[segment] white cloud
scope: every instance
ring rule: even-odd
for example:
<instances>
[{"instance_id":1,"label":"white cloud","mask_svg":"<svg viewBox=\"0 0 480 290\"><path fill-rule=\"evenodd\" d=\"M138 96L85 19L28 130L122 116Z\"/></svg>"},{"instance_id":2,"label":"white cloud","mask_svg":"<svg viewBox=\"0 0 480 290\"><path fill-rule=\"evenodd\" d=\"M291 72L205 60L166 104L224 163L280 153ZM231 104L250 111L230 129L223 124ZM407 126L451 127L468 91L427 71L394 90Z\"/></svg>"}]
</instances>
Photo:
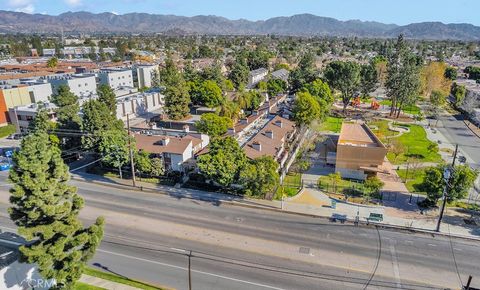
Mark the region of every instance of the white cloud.
<instances>
[{"instance_id":1,"label":"white cloud","mask_svg":"<svg viewBox=\"0 0 480 290\"><path fill-rule=\"evenodd\" d=\"M35 8L33 4L28 4L28 5L21 7L15 9L16 12L22 12L30 14L33 14L35 10Z\"/></svg>"},{"instance_id":2,"label":"white cloud","mask_svg":"<svg viewBox=\"0 0 480 290\"><path fill-rule=\"evenodd\" d=\"M13 10L17 12L21 12L33 14L32 13L35 11L34 0L9 0L8 2L8 6Z\"/></svg>"},{"instance_id":3,"label":"white cloud","mask_svg":"<svg viewBox=\"0 0 480 290\"><path fill-rule=\"evenodd\" d=\"M73 7L82 5L82 0L64 0L65 3L70 6L74 6Z\"/></svg>"}]
</instances>

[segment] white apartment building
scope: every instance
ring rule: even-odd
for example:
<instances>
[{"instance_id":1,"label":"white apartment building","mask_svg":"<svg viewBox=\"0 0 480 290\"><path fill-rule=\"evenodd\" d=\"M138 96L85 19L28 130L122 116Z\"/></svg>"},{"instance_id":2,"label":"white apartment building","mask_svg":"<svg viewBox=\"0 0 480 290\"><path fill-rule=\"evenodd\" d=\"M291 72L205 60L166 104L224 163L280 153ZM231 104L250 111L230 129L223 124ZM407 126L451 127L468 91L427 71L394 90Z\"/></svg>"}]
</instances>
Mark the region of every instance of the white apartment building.
<instances>
[{"instance_id":1,"label":"white apartment building","mask_svg":"<svg viewBox=\"0 0 480 290\"><path fill-rule=\"evenodd\" d=\"M114 90L115 90L121 87L134 87L132 69L119 68L117 69L106 69L102 70L97 74L98 78L99 84L105 84L110 86Z\"/></svg>"},{"instance_id":2,"label":"white apartment building","mask_svg":"<svg viewBox=\"0 0 480 290\"><path fill-rule=\"evenodd\" d=\"M147 113L155 111L163 108L164 104L164 95L157 91L149 91L151 92L136 93L124 96L117 98L117 113L116 115L118 119L126 120L126 116L129 114L132 118L144 115Z\"/></svg>"},{"instance_id":3,"label":"white apartment building","mask_svg":"<svg viewBox=\"0 0 480 290\"><path fill-rule=\"evenodd\" d=\"M72 93L81 98L88 97L86 96L96 95L97 91L96 79L94 74L62 74L60 75L46 76L47 80L52 86L53 93L57 93L59 86L63 85L67 85Z\"/></svg>"},{"instance_id":4,"label":"white apartment building","mask_svg":"<svg viewBox=\"0 0 480 290\"><path fill-rule=\"evenodd\" d=\"M250 71L248 79L248 88L252 88L261 81L268 75L268 70L264 68L260 68L252 71Z\"/></svg>"},{"instance_id":5,"label":"white apartment building","mask_svg":"<svg viewBox=\"0 0 480 290\"><path fill-rule=\"evenodd\" d=\"M158 70L158 66L156 65L138 65L140 66L133 67L132 70L134 82L135 86L139 88L139 89L152 87L153 74L159 72Z\"/></svg>"}]
</instances>

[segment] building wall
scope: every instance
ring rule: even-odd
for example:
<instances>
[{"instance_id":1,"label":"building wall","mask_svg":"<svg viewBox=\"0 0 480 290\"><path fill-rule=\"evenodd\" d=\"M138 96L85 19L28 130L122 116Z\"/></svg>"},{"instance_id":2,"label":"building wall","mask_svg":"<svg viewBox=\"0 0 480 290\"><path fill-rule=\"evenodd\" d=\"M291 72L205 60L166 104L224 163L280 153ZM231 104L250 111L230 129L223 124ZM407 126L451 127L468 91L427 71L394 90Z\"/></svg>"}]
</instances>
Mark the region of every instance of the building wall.
<instances>
[{"instance_id":1,"label":"building wall","mask_svg":"<svg viewBox=\"0 0 480 290\"><path fill-rule=\"evenodd\" d=\"M142 66L144 67L139 67L136 69L137 81L138 88L152 87L152 74L155 70L159 71L158 70L157 66Z\"/></svg>"},{"instance_id":2,"label":"building wall","mask_svg":"<svg viewBox=\"0 0 480 290\"><path fill-rule=\"evenodd\" d=\"M340 172L340 173L344 172L347 176L342 175L342 177L353 178L358 178L352 176L362 176L363 170L359 167L377 167L382 165L387 152L387 149L383 147L365 147L339 144L337 145L336 166L336 171Z\"/></svg>"},{"instance_id":3,"label":"building wall","mask_svg":"<svg viewBox=\"0 0 480 290\"><path fill-rule=\"evenodd\" d=\"M80 97L80 96L85 95L96 94L96 78L92 75L93 76L71 78L61 79L51 79L47 80L52 84L52 89L53 93L56 93L60 85L65 85L69 86L71 92Z\"/></svg>"},{"instance_id":4,"label":"building wall","mask_svg":"<svg viewBox=\"0 0 480 290\"><path fill-rule=\"evenodd\" d=\"M7 125L8 117L8 109L6 105L3 93L3 90L0 90L0 126L4 126Z\"/></svg>"},{"instance_id":5,"label":"building wall","mask_svg":"<svg viewBox=\"0 0 480 290\"><path fill-rule=\"evenodd\" d=\"M30 94L32 103L43 102L47 102L49 98L53 93L51 84L50 83L47 83L43 84L35 84L28 87L28 90Z\"/></svg>"},{"instance_id":6,"label":"building wall","mask_svg":"<svg viewBox=\"0 0 480 290\"><path fill-rule=\"evenodd\" d=\"M134 87L132 71L130 70L124 70L120 71L112 71L100 72L98 75L100 84L106 84L110 86L114 90L120 87Z\"/></svg>"},{"instance_id":7,"label":"building wall","mask_svg":"<svg viewBox=\"0 0 480 290\"><path fill-rule=\"evenodd\" d=\"M3 94L5 102L7 108L12 108L16 106L19 106L31 104L31 100L29 92L27 87L16 87L18 88L5 89L3 90Z\"/></svg>"}]
</instances>

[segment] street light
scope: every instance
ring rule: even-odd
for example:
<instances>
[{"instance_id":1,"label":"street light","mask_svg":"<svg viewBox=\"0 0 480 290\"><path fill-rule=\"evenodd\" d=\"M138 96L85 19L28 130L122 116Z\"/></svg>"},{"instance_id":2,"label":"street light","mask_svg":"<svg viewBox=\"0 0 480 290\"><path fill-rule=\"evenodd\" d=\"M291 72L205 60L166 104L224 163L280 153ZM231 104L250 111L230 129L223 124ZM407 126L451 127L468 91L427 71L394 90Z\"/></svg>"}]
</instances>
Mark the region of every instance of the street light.
<instances>
[{"instance_id":1,"label":"street light","mask_svg":"<svg viewBox=\"0 0 480 290\"><path fill-rule=\"evenodd\" d=\"M440 227L446 205L447 198L448 194L448 191L449 183L451 175L451 171L450 167L446 167L444 171L443 176L445 183L445 185L443 195L443 200L441 209L439 217L437 223L436 231L438 232L440 231Z\"/></svg>"}]
</instances>

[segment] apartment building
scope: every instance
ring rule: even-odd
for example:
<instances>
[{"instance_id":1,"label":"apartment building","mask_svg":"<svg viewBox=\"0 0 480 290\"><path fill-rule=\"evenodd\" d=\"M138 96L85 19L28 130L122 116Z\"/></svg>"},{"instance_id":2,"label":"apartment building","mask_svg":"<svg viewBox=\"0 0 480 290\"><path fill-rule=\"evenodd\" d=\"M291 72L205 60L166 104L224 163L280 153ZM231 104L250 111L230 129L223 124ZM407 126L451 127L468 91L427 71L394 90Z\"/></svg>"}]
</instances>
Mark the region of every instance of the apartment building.
<instances>
[{"instance_id":1,"label":"apartment building","mask_svg":"<svg viewBox=\"0 0 480 290\"><path fill-rule=\"evenodd\" d=\"M153 76L154 74L159 72L158 67L157 65L137 65L139 66L134 66L132 69L134 85L139 89L148 88L152 87Z\"/></svg>"},{"instance_id":2,"label":"apartment building","mask_svg":"<svg viewBox=\"0 0 480 290\"><path fill-rule=\"evenodd\" d=\"M29 126L31 121L36 117L37 112L41 107L47 110L50 120L56 122L56 112L57 106L52 103L46 102L44 103L33 103L28 105L22 106L18 106L9 109L9 117L12 124L15 125L17 133L21 133L26 132Z\"/></svg>"},{"instance_id":3,"label":"apartment building","mask_svg":"<svg viewBox=\"0 0 480 290\"><path fill-rule=\"evenodd\" d=\"M117 118L119 119L126 120L126 115L131 115L131 117L141 116L153 111L160 110L164 105L164 95L159 92L161 91L149 91L147 92L130 94L117 98Z\"/></svg>"},{"instance_id":4,"label":"apartment building","mask_svg":"<svg viewBox=\"0 0 480 290\"><path fill-rule=\"evenodd\" d=\"M249 72L248 83L247 87L250 88L252 88L261 81L268 75L268 70L265 68L260 68Z\"/></svg>"},{"instance_id":5,"label":"apartment building","mask_svg":"<svg viewBox=\"0 0 480 290\"><path fill-rule=\"evenodd\" d=\"M294 122L279 116L275 116L243 146L243 150L248 158L253 159L264 156L270 156L279 163L280 168L282 169L288 159L290 153L287 148L287 144L294 144L293 140L295 139L295 134L297 130Z\"/></svg>"},{"instance_id":6,"label":"apartment building","mask_svg":"<svg viewBox=\"0 0 480 290\"><path fill-rule=\"evenodd\" d=\"M134 134L135 142L138 150L142 150L151 154L152 157L158 157L162 158L166 169L170 171L183 171L187 168L193 168L194 159L194 155L208 145L210 140L207 135L195 133L182 133L178 135L166 135L138 134Z\"/></svg>"},{"instance_id":7,"label":"apartment building","mask_svg":"<svg viewBox=\"0 0 480 290\"><path fill-rule=\"evenodd\" d=\"M52 90L54 94L58 92L58 88L62 85L65 85L69 87L71 92L80 98L89 96L97 94L96 87L97 89L96 79L94 74L56 74L58 75L47 76L46 79L52 86Z\"/></svg>"},{"instance_id":8,"label":"apartment building","mask_svg":"<svg viewBox=\"0 0 480 290\"><path fill-rule=\"evenodd\" d=\"M127 68L112 68L110 69L102 69L97 75L99 84L105 84L109 86L114 90L118 89L122 87L134 87L133 77L132 70Z\"/></svg>"},{"instance_id":9,"label":"apartment building","mask_svg":"<svg viewBox=\"0 0 480 290\"><path fill-rule=\"evenodd\" d=\"M354 123L343 123L341 129L339 139L337 144L335 171L340 173L343 178L349 178L361 180L365 180L370 175L374 175L378 172L382 171L381 167L383 163L388 150L382 142L375 135L366 124Z\"/></svg>"}]
</instances>

